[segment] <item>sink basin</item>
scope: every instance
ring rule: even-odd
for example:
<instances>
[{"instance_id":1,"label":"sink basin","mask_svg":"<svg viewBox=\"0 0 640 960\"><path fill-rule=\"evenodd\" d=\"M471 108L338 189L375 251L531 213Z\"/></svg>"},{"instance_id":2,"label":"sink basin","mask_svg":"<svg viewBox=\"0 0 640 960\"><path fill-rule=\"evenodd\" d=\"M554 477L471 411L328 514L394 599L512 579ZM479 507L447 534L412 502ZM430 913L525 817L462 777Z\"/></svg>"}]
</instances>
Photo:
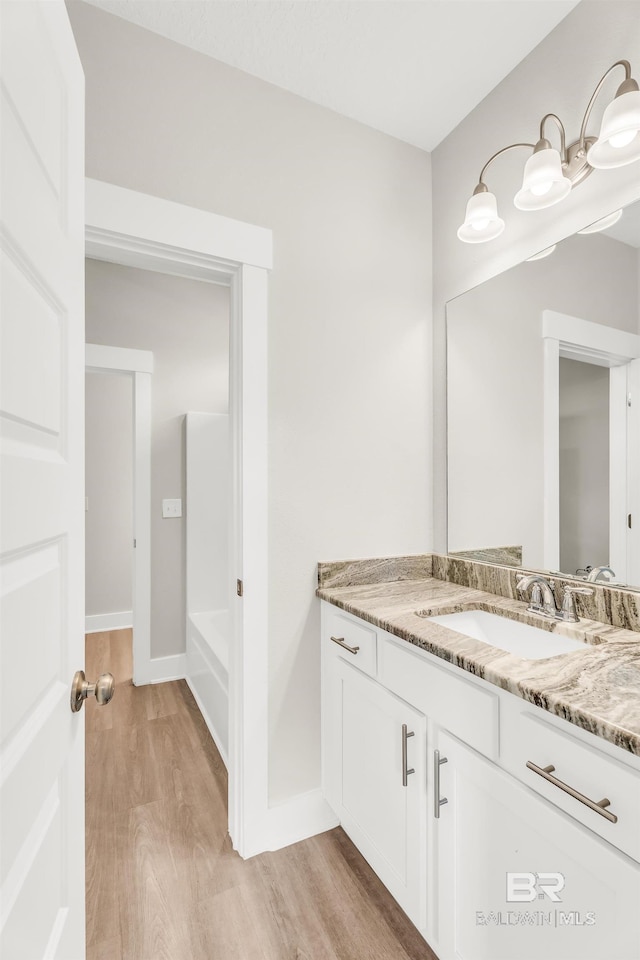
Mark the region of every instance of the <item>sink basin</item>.
<instances>
[{"instance_id":1,"label":"sink basin","mask_svg":"<svg viewBox=\"0 0 640 960\"><path fill-rule=\"evenodd\" d=\"M460 612L427 617L431 622L436 623L462 634L525 659L545 659L585 648L585 644L577 639L560 635L488 612L480 610L469 610Z\"/></svg>"}]
</instances>

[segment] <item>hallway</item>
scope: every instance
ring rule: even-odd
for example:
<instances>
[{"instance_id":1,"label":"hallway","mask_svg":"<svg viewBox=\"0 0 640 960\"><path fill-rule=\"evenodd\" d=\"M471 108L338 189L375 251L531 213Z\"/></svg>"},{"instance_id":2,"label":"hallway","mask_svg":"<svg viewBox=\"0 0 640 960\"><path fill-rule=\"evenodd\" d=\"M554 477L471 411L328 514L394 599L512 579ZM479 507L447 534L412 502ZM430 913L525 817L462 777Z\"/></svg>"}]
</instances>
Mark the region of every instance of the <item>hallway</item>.
<instances>
[{"instance_id":1,"label":"hallway","mask_svg":"<svg viewBox=\"0 0 640 960\"><path fill-rule=\"evenodd\" d=\"M92 698L86 705L87 960L436 960L429 948L340 828L287 848L244 861L233 851L227 832L227 773L185 681L138 687L131 685L131 630L122 630L86 636L86 672L90 678L109 670L116 678L116 693L110 705L100 709Z\"/></svg>"}]
</instances>

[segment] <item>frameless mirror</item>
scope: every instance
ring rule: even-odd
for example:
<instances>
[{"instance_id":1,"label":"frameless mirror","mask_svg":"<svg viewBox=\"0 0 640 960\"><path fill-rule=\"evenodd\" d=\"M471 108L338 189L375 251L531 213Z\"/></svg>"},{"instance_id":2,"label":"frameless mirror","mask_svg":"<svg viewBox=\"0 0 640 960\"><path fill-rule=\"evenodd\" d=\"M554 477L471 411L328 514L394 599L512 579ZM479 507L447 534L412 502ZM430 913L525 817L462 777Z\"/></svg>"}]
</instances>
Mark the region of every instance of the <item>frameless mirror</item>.
<instances>
[{"instance_id":1,"label":"frameless mirror","mask_svg":"<svg viewBox=\"0 0 640 960\"><path fill-rule=\"evenodd\" d=\"M568 576L640 586L640 200L605 219L447 303L448 552L498 563L559 572Z\"/></svg>"}]
</instances>

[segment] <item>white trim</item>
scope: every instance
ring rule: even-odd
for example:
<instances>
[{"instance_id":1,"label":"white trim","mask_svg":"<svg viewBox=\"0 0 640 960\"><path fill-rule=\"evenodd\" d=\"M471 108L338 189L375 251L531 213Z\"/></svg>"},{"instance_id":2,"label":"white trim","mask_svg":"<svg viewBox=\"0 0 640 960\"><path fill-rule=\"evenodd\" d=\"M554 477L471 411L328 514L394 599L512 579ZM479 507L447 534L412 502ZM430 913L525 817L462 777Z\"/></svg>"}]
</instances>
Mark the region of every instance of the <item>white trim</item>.
<instances>
[{"instance_id":1,"label":"white trim","mask_svg":"<svg viewBox=\"0 0 640 960\"><path fill-rule=\"evenodd\" d=\"M153 658L147 661L145 665L144 671L140 671L136 681L137 685L142 685L159 683L177 680L185 679L187 665L185 652L159 658Z\"/></svg>"},{"instance_id":2,"label":"white trim","mask_svg":"<svg viewBox=\"0 0 640 960\"><path fill-rule=\"evenodd\" d=\"M560 562L559 481L560 474L559 455L559 345L558 339L544 338L543 343L544 366L543 371L544 405L543 414L543 469L544 473L543 490L543 568L551 571L558 570Z\"/></svg>"},{"instance_id":3,"label":"white trim","mask_svg":"<svg viewBox=\"0 0 640 960\"><path fill-rule=\"evenodd\" d=\"M628 378L627 382L631 404L628 409L627 460L627 483L628 489L627 510L632 516L632 529L625 528L627 539L627 582L636 585L640 584L640 362L634 359L627 367Z\"/></svg>"},{"instance_id":4,"label":"white trim","mask_svg":"<svg viewBox=\"0 0 640 960\"><path fill-rule=\"evenodd\" d=\"M610 368L610 400L619 398L623 374L616 371L640 357L640 336L607 326L545 309L542 313L544 408L543 468L544 472L544 522L543 567L552 571L560 569L559 464L559 361L560 357ZM630 489L627 476L628 465L623 472L620 468L620 462L627 464L629 447L626 418L621 415L619 405L612 403L610 409L610 554L608 560L616 574L616 578L627 582L629 577L628 552L632 547L628 534L621 523L629 507L627 498ZM614 459L613 450L624 451L621 462ZM624 443L619 437L623 429L625 433Z\"/></svg>"},{"instance_id":5,"label":"white trim","mask_svg":"<svg viewBox=\"0 0 640 960\"><path fill-rule=\"evenodd\" d=\"M94 180L87 180L86 256L188 276L202 276L230 286L230 412L234 485L229 608L232 619L232 648L229 682L230 739L229 758L230 835L235 848L244 857L268 849L267 702L268 687L267 640L268 605L267 496L267 271L273 261L271 231ZM235 595L236 578L245 582L245 594L242 600ZM135 682L150 682L145 677Z\"/></svg>"},{"instance_id":6,"label":"white trim","mask_svg":"<svg viewBox=\"0 0 640 960\"><path fill-rule=\"evenodd\" d=\"M122 611L118 612L94 615L87 615L85 618L85 634L89 634L128 628L133 627L133 611Z\"/></svg>"},{"instance_id":7,"label":"white trim","mask_svg":"<svg viewBox=\"0 0 640 960\"><path fill-rule=\"evenodd\" d=\"M88 370L112 371L120 373L130 373L136 372L152 374L154 369L154 360L152 351L123 348L85 343L85 365Z\"/></svg>"},{"instance_id":8,"label":"white trim","mask_svg":"<svg viewBox=\"0 0 640 960\"><path fill-rule=\"evenodd\" d=\"M267 476L264 467L267 461L267 403L256 403L257 396L267 397L267 369L264 361L267 351L267 277L265 271L244 266L232 281L231 364L230 418L232 445L232 533L230 539L231 571L241 569L246 594L242 599L237 596L234 582L230 583L232 611L232 639L229 652L229 752L232 770L237 758L245 757L242 779L229 777L229 830L239 850L248 857L268 848L268 656L265 627L268 607L267 544ZM262 683L255 683L258 676L264 678Z\"/></svg>"},{"instance_id":9,"label":"white trim","mask_svg":"<svg viewBox=\"0 0 640 960\"><path fill-rule=\"evenodd\" d=\"M269 849L274 851L307 838L334 828L339 825L339 820L335 813L324 798L322 792L319 788L297 796L269 809Z\"/></svg>"},{"instance_id":10,"label":"white trim","mask_svg":"<svg viewBox=\"0 0 640 960\"><path fill-rule=\"evenodd\" d=\"M640 358L640 336L579 318L544 309L542 316L542 338L552 338L560 342L560 356L570 359L575 359L605 366L616 366L635 358Z\"/></svg>"},{"instance_id":11,"label":"white trim","mask_svg":"<svg viewBox=\"0 0 640 960\"><path fill-rule=\"evenodd\" d=\"M609 474L609 494L610 498L609 513L609 538L610 546L608 562L616 575L616 580L628 583L627 562L627 530L620 520L620 513L625 514L628 500L627 477L628 471L620 468L620 464L627 463L627 436L628 432L627 417L628 371L627 365L621 365L610 369L609 398L609 435L610 451Z\"/></svg>"},{"instance_id":12,"label":"white trim","mask_svg":"<svg viewBox=\"0 0 640 960\"><path fill-rule=\"evenodd\" d=\"M153 361L153 352L93 344L85 344L85 368L88 373L108 372L130 377L132 387L133 453L133 487L132 491L133 511L132 586L133 609L131 622L122 626L133 626L133 684L140 685L148 681L141 679L150 673L151 647L151 454L152 408L151 392Z\"/></svg>"},{"instance_id":13,"label":"white trim","mask_svg":"<svg viewBox=\"0 0 640 960\"><path fill-rule=\"evenodd\" d=\"M124 255L125 259L116 261L130 264L136 242L141 241L147 249L142 251L143 257L151 253L170 261L191 253L206 267L206 260L218 259L270 269L272 265L272 234L271 230L93 179L86 178L86 193L87 255L99 259L111 260L111 255Z\"/></svg>"},{"instance_id":14,"label":"white trim","mask_svg":"<svg viewBox=\"0 0 640 960\"><path fill-rule=\"evenodd\" d=\"M152 425L152 374L135 372L133 376L133 534L135 546L133 550L133 583L132 588L134 600L133 641L133 683L138 686L146 682L143 678L150 668L151 656L151 447Z\"/></svg>"}]
</instances>

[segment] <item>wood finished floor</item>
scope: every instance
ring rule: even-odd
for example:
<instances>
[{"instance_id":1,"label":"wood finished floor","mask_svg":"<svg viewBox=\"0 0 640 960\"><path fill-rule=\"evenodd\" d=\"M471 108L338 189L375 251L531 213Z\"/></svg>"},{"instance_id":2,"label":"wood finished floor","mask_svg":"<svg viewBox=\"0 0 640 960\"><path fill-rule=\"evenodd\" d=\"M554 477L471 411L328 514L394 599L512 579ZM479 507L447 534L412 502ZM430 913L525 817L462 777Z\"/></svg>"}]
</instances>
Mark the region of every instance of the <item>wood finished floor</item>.
<instances>
[{"instance_id":1,"label":"wood finished floor","mask_svg":"<svg viewBox=\"0 0 640 960\"><path fill-rule=\"evenodd\" d=\"M184 680L136 688L131 683L131 630L121 630L86 636L86 672L90 679L107 670L114 674L118 686L112 703L100 709L93 700L86 703L87 960L438 960L340 828L281 850L244 861L233 851L227 831L227 772Z\"/></svg>"}]
</instances>

